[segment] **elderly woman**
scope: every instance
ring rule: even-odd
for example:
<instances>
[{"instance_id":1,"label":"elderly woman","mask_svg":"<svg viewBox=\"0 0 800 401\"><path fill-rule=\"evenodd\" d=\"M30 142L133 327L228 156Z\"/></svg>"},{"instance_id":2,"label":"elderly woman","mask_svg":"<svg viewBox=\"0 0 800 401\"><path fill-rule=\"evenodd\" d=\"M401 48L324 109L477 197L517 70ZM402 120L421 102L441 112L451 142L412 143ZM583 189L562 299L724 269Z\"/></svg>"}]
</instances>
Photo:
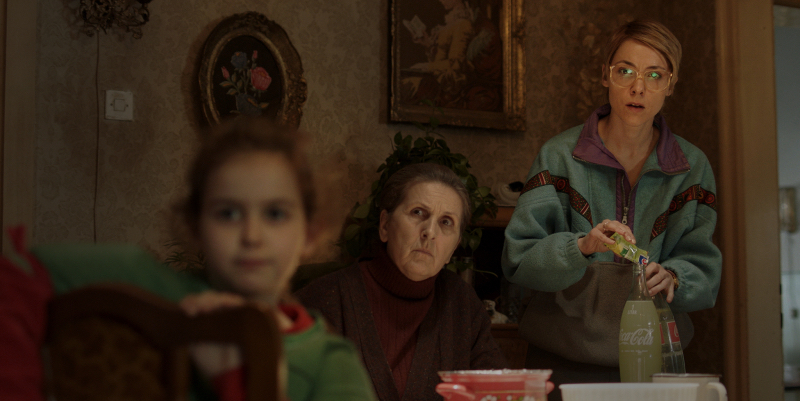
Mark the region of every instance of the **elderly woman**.
<instances>
[{"instance_id":1,"label":"elderly woman","mask_svg":"<svg viewBox=\"0 0 800 401\"><path fill-rule=\"evenodd\" d=\"M651 294L663 293L677 316L681 337L689 337L692 327L685 313L714 306L720 283L721 254L712 241L716 220L715 181L710 164L701 150L671 132L659 111L677 83L682 48L672 33L659 22L635 21L617 28L608 44L601 82L608 88L609 103L597 109L585 122L550 139L541 149L528 174L528 180L506 231L502 265L509 280L535 290L521 323L520 334L530 342L527 366L553 368L553 382L619 381L618 342L621 312L631 287L631 266L604 246L615 242L609 238L615 231L650 253L650 263L646 266L647 284Z\"/></svg>"},{"instance_id":2,"label":"elderly woman","mask_svg":"<svg viewBox=\"0 0 800 401\"><path fill-rule=\"evenodd\" d=\"M452 272L443 268L460 242L461 233L470 219L469 194L460 179L449 169L440 165L423 163L408 166L393 174L386 182L379 204L381 210L379 229L380 242L375 257L359 259L354 265L318 279L295 294L305 306L321 311L335 328L356 344L360 351L379 398L385 401L392 400L439 401L443 398L435 393L435 386L440 382L437 371L473 369L494 369L506 367L505 357L491 335L489 317L473 289Z\"/></svg>"}]
</instances>

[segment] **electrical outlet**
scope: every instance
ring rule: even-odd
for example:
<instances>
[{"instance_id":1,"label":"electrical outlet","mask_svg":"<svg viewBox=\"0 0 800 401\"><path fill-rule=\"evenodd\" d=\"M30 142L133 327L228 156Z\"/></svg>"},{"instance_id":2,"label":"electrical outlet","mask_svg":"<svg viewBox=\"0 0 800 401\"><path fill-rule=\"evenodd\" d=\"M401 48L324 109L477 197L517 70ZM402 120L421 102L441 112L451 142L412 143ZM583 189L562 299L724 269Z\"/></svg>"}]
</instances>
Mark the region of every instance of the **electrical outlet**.
<instances>
[{"instance_id":1,"label":"electrical outlet","mask_svg":"<svg viewBox=\"0 0 800 401\"><path fill-rule=\"evenodd\" d=\"M110 90L106 90L105 113L105 118L111 120L133 121L133 96L132 92Z\"/></svg>"}]
</instances>

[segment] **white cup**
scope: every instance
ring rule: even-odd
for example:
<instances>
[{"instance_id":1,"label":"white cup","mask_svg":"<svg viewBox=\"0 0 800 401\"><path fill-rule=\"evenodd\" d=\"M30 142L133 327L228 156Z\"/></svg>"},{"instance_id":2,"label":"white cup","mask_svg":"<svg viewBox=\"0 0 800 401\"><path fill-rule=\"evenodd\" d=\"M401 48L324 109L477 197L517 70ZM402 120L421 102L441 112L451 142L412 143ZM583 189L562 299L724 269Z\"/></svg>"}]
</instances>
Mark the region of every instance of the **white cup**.
<instances>
[{"instance_id":1,"label":"white cup","mask_svg":"<svg viewBox=\"0 0 800 401\"><path fill-rule=\"evenodd\" d=\"M720 375L712 374L696 374L686 373L682 374L666 373L657 373L652 375L653 383L695 383L699 384L698 388L697 401L727 401L727 391L724 385L720 383Z\"/></svg>"}]
</instances>

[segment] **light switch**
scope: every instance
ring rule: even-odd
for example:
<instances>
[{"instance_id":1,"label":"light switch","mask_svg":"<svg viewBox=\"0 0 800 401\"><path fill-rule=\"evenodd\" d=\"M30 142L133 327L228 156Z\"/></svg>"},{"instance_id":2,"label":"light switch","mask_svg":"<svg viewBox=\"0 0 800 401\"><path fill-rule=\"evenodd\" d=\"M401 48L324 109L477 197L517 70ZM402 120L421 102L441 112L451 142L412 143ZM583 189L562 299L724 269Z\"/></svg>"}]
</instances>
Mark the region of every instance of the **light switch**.
<instances>
[{"instance_id":1,"label":"light switch","mask_svg":"<svg viewBox=\"0 0 800 401\"><path fill-rule=\"evenodd\" d=\"M105 118L113 120L133 121L133 96L132 92L110 90L106 90L105 113Z\"/></svg>"}]
</instances>

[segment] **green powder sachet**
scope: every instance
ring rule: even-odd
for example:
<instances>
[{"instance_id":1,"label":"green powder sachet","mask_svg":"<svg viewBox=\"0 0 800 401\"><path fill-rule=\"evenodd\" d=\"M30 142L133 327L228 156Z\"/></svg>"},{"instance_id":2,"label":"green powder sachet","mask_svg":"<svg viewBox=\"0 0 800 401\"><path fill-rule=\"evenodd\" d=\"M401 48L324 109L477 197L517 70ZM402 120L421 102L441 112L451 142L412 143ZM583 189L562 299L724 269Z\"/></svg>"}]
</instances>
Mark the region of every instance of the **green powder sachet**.
<instances>
[{"instance_id":1,"label":"green powder sachet","mask_svg":"<svg viewBox=\"0 0 800 401\"><path fill-rule=\"evenodd\" d=\"M605 245L616 254L630 261L646 266L649 260L647 251L642 250L635 245L629 242L620 234L615 232L611 237L615 242L613 245L605 244Z\"/></svg>"}]
</instances>

